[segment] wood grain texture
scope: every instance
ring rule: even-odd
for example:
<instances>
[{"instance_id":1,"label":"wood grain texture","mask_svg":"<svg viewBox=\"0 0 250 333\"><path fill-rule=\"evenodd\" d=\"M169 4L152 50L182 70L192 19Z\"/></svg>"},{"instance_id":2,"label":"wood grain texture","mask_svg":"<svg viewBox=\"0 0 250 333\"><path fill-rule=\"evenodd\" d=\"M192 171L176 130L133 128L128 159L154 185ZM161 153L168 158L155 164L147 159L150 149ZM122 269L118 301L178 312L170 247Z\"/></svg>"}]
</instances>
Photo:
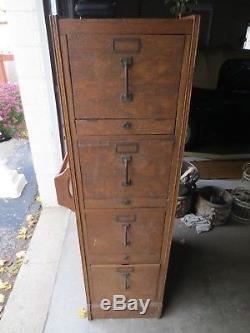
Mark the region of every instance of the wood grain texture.
<instances>
[{"instance_id":1,"label":"wood grain texture","mask_svg":"<svg viewBox=\"0 0 250 333\"><path fill-rule=\"evenodd\" d=\"M196 161L192 162L198 169L200 174L200 178L203 179L240 179L242 176L242 169L244 164L250 161L248 160L250 159L244 159L240 160L218 160L200 161Z\"/></svg>"},{"instance_id":2,"label":"wood grain texture","mask_svg":"<svg viewBox=\"0 0 250 333\"><path fill-rule=\"evenodd\" d=\"M139 299L150 299L153 301L157 301L157 291L159 271L159 264L144 264L142 265L95 265L91 265L91 277L93 285L93 289L91 291L91 295L94 302L98 304L104 298L112 300L113 296L122 294L128 299L132 298ZM127 282L127 287L126 289L125 273L128 273Z\"/></svg>"},{"instance_id":3,"label":"wood grain texture","mask_svg":"<svg viewBox=\"0 0 250 333\"><path fill-rule=\"evenodd\" d=\"M103 135L107 136L118 135L134 135L157 134L166 134L173 135L175 130L175 118L171 119L135 119L128 118L124 119L98 119L80 120L76 120L76 126L77 134L80 140L83 136L94 135Z\"/></svg>"},{"instance_id":4,"label":"wood grain texture","mask_svg":"<svg viewBox=\"0 0 250 333\"><path fill-rule=\"evenodd\" d=\"M89 319L94 318L138 317L138 313L125 311L121 316L113 311L105 312L100 309L99 303L102 296L112 297L113 293L123 294L124 276L120 271L122 267L133 268L129 275L130 287L125 290L125 295L133 297L150 297L153 301L146 316L151 317L159 317L161 312L167 271L182 158L190 97L193 68L198 37L199 18L194 17L178 20L156 19L130 20L59 20L60 34L56 30L54 38L60 40L57 61L61 65L59 79L63 88L63 102L67 131L67 140L75 190L74 194L79 228L78 230L83 258L84 272L87 289ZM136 237L129 253L123 253L120 243L122 235L121 228L114 226L113 217L120 212L134 213L140 215L138 227L130 226L128 237ZM124 78L120 58L124 55L133 57L133 66L129 70L129 90L133 92L134 100L121 106L120 94ZM106 240L110 233L114 241L107 244ZM133 124L127 128L123 127L124 121ZM125 187L122 182L130 180L131 184ZM124 157L129 157L129 163L124 165ZM152 243L147 239L147 234L152 234ZM160 212L164 212L164 223ZM94 243L101 244L95 249ZM157 215L157 223L153 224Z\"/></svg>"},{"instance_id":5,"label":"wood grain texture","mask_svg":"<svg viewBox=\"0 0 250 333\"><path fill-rule=\"evenodd\" d=\"M147 312L142 317L139 312L140 311L131 311L127 310L123 311L115 311L111 310L107 311L103 311L100 307L100 304L92 304L92 318L94 319L98 319L102 318L103 319L112 318L117 319L122 318L120 319L131 318L160 318L162 313L162 303L160 302L150 302Z\"/></svg>"},{"instance_id":6,"label":"wood grain texture","mask_svg":"<svg viewBox=\"0 0 250 333\"><path fill-rule=\"evenodd\" d=\"M113 33L122 34L154 34L159 35L163 34L180 35L185 35L192 34L193 30L193 25L194 17L191 16L183 20L175 19L167 20L169 19L125 19L127 18L119 19L85 19L79 20L65 19L59 20L59 29L61 35L86 34L115 34Z\"/></svg>"},{"instance_id":7,"label":"wood grain texture","mask_svg":"<svg viewBox=\"0 0 250 333\"><path fill-rule=\"evenodd\" d=\"M57 193L57 197L58 201L59 204L68 208L72 210L73 211L75 211L75 206L73 194L71 191L72 187L71 174L68 161L68 155L66 155L64 159L62 167L58 176L56 176L54 180Z\"/></svg>"},{"instance_id":8,"label":"wood grain texture","mask_svg":"<svg viewBox=\"0 0 250 333\"><path fill-rule=\"evenodd\" d=\"M170 163L173 147L173 141L161 138L160 136L142 136L138 137L129 136L120 138L104 137L92 137L79 140L79 151L85 200L90 199L100 199L121 198L128 197L132 199L136 197L163 198L167 198L169 177L170 173ZM126 172L124 158L129 158L128 167L128 177L131 182L130 186L125 186Z\"/></svg>"},{"instance_id":9,"label":"wood grain texture","mask_svg":"<svg viewBox=\"0 0 250 333\"><path fill-rule=\"evenodd\" d=\"M161 118L166 119L175 117L177 101L184 42L184 36L163 35L151 36L147 35L139 36L142 46L140 51L136 54L129 54L133 59L133 64L129 70L129 89L133 96L133 102L123 102L120 97L124 91L124 69L121 63L121 57L127 55L127 53L122 54L114 52L112 48L113 42L118 35L106 36L78 35L74 35L69 37L69 52L76 119L89 118Z\"/></svg>"},{"instance_id":10,"label":"wood grain texture","mask_svg":"<svg viewBox=\"0 0 250 333\"><path fill-rule=\"evenodd\" d=\"M121 198L101 199L85 199L85 207L90 209L93 208L99 209L104 208L158 208L163 208L167 207L168 199L164 198L158 198L140 197L138 198L134 197L132 198L128 196L125 196Z\"/></svg>"},{"instance_id":11,"label":"wood grain texture","mask_svg":"<svg viewBox=\"0 0 250 333\"><path fill-rule=\"evenodd\" d=\"M122 264L133 263L158 263L160 259L162 240L162 235L164 226L165 214L165 209L114 209L98 210L95 209L91 210L86 210L86 221L87 225L89 254L91 263L118 263Z\"/></svg>"},{"instance_id":12,"label":"wood grain texture","mask_svg":"<svg viewBox=\"0 0 250 333\"><path fill-rule=\"evenodd\" d=\"M191 36L186 36L186 41L182 69L181 80L176 122L176 138L175 149L173 155L172 163L171 184L169 184L171 195L169 202L169 206L171 209L166 219L170 219L169 227L165 229L162 251L162 264L160 273L158 295L163 302L166 284L167 272L166 266L168 267L173 231L179 187L179 181L181 172L182 160L184 150L190 103L192 87L192 81L194 70L198 42L200 18L199 16L195 16L193 22L193 32Z\"/></svg>"}]
</instances>

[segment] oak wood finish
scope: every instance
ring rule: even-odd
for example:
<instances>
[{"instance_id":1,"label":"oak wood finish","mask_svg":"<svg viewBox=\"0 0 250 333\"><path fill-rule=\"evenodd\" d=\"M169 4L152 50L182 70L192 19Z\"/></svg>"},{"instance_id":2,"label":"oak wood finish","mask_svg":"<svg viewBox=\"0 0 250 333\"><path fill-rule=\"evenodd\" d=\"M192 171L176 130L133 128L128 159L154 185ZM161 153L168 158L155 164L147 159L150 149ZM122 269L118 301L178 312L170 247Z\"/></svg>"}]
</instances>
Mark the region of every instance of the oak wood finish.
<instances>
[{"instance_id":1,"label":"oak wood finish","mask_svg":"<svg viewBox=\"0 0 250 333\"><path fill-rule=\"evenodd\" d=\"M63 162L59 175L54 179L57 195L58 202L59 204L68 208L74 211L75 211L75 206L73 197L71 181L71 177L68 159L68 155L66 155Z\"/></svg>"},{"instance_id":2,"label":"oak wood finish","mask_svg":"<svg viewBox=\"0 0 250 333\"><path fill-rule=\"evenodd\" d=\"M137 53L127 51L125 48L120 52L113 51L113 45L116 35L97 35L94 39L92 35L75 34L68 37L69 55L72 79L72 84L74 99L75 115L76 119L87 118L164 118L175 118L180 75L180 71L182 59L184 43L184 36L164 35L141 35L136 37L141 42L141 48ZM129 70L130 89L133 94L133 103L124 103L121 99L121 95L124 90L124 70L120 59L128 54L133 58L133 64ZM132 37L127 35L119 39L126 41Z\"/></svg>"},{"instance_id":3,"label":"oak wood finish","mask_svg":"<svg viewBox=\"0 0 250 333\"><path fill-rule=\"evenodd\" d=\"M249 162L249 159L233 160L219 160L213 159L215 160L193 161L194 165L198 167L201 179L240 179L242 176L243 165L248 162Z\"/></svg>"},{"instance_id":4,"label":"oak wood finish","mask_svg":"<svg viewBox=\"0 0 250 333\"><path fill-rule=\"evenodd\" d=\"M138 197L161 198L167 198L168 192L168 185L170 170L170 162L172 154L173 141L163 136L149 136L132 137L134 136L116 138L112 137L92 137L79 140L79 152L84 192L85 199L91 199L130 198ZM125 182L126 176L126 171L124 159L128 159L128 178L131 184L126 186Z\"/></svg>"},{"instance_id":5,"label":"oak wood finish","mask_svg":"<svg viewBox=\"0 0 250 333\"><path fill-rule=\"evenodd\" d=\"M115 295L123 294L128 299L133 298L140 299L146 299L150 298L153 302L157 300L157 290L159 271L159 264L146 264L142 265L91 265L91 276L93 288L91 292L92 294L92 298L95 304L100 304L100 301L105 298L112 299L114 294Z\"/></svg>"},{"instance_id":6,"label":"oak wood finish","mask_svg":"<svg viewBox=\"0 0 250 333\"><path fill-rule=\"evenodd\" d=\"M162 303L160 302L150 302L146 315L142 316L140 315L139 311L131 311L127 310L123 311L113 311L115 310L104 311L101 309L100 304L92 304L91 309L91 311L92 319L98 318L97 319L103 318L101 319L112 318L116 319L121 318L150 318L160 318L162 313Z\"/></svg>"},{"instance_id":7,"label":"oak wood finish","mask_svg":"<svg viewBox=\"0 0 250 333\"><path fill-rule=\"evenodd\" d=\"M164 229L165 209L143 209L100 209L86 210L86 220L88 232L88 237L89 259L91 263L117 263L124 264L131 263L135 264L146 263L157 263L160 261L163 227Z\"/></svg>"},{"instance_id":8,"label":"oak wood finish","mask_svg":"<svg viewBox=\"0 0 250 333\"><path fill-rule=\"evenodd\" d=\"M158 208L165 207L168 203L168 199L164 198L136 197L123 196L122 198L117 198L95 199L85 199L85 208L115 208L149 208Z\"/></svg>"},{"instance_id":9,"label":"oak wood finish","mask_svg":"<svg viewBox=\"0 0 250 333\"><path fill-rule=\"evenodd\" d=\"M61 103L64 113L67 140L72 180L88 306L89 319L94 318L141 317L138 312L124 311L103 311L100 307L100 301L102 297L112 298L113 294L121 294L133 298L151 298L151 303L147 312L143 317L157 317L161 315L178 188L180 171L188 113L193 69L197 43L199 20L196 16L179 20L155 19L126 19L72 20L53 17L51 21L61 98Z\"/></svg>"},{"instance_id":10,"label":"oak wood finish","mask_svg":"<svg viewBox=\"0 0 250 333\"><path fill-rule=\"evenodd\" d=\"M128 118L122 119L97 119L93 119L83 120L76 120L76 128L78 137L80 138L84 136L93 135L97 136L102 135L126 135L165 134L173 135L175 128L175 118L169 119L132 119Z\"/></svg>"},{"instance_id":11,"label":"oak wood finish","mask_svg":"<svg viewBox=\"0 0 250 333\"><path fill-rule=\"evenodd\" d=\"M79 20L65 19L59 20L59 25L60 35L72 35L80 33L87 34L93 34L97 35L102 34L113 34L115 33L119 35L130 34L132 35L137 34L143 34L141 35L149 34L162 35L160 34L181 35L191 35L193 31L193 26L194 18L190 17L190 18L181 20L177 19L173 19L169 20L165 19L150 19L150 25L149 23L149 19L125 19L127 18L119 19L85 19Z\"/></svg>"}]
</instances>

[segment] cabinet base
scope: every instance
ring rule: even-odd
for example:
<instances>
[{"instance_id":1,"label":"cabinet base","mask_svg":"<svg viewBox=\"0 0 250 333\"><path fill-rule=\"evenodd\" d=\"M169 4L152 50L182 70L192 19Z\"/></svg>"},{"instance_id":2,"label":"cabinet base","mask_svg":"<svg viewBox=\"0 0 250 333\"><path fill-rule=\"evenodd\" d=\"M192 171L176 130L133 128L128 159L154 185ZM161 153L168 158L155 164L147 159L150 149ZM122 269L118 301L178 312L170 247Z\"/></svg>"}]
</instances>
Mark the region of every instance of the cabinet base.
<instances>
[{"instance_id":1,"label":"cabinet base","mask_svg":"<svg viewBox=\"0 0 250 333\"><path fill-rule=\"evenodd\" d=\"M90 319L106 319L117 318L115 319L122 318L160 318L162 313L162 303L158 303L154 302L155 303L150 303L150 304L145 314L140 314L140 311L129 310L117 311L111 310L105 311L101 308L99 304L92 304L90 308L91 308L91 312Z\"/></svg>"}]
</instances>

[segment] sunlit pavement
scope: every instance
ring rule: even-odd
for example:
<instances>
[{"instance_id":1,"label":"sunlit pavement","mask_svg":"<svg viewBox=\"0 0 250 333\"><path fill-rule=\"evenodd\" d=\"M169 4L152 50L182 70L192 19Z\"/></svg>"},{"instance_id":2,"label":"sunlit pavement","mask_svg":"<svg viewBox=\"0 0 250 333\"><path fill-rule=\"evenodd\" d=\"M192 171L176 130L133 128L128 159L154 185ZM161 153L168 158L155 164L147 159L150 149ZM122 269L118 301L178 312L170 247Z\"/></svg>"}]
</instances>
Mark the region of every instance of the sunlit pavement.
<instances>
[{"instance_id":1,"label":"sunlit pavement","mask_svg":"<svg viewBox=\"0 0 250 333\"><path fill-rule=\"evenodd\" d=\"M33 168L31 154L28 140L16 140L14 151L8 161L8 166L12 169L24 174L28 182L19 198L13 199L0 199L0 257L2 258L9 259L15 251L16 243L16 235L18 231L24 223L26 215L38 211L40 207L39 203L35 201L38 191L34 169Z\"/></svg>"}]
</instances>

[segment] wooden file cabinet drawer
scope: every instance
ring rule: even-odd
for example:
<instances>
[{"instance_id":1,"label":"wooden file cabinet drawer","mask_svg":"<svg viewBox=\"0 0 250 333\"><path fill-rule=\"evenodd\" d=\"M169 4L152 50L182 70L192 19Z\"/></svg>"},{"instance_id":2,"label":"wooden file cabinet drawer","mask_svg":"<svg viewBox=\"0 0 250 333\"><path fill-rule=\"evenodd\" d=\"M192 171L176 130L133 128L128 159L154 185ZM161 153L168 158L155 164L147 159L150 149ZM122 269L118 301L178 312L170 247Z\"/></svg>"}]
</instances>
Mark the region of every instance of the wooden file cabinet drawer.
<instances>
[{"instance_id":1,"label":"wooden file cabinet drawer","mask_svg":"<svg viewBox=\"0 0 250 333\"><path fill-rule=\"evenodd\" d=\"M87 120L76 120L76 128L78 137L82 137L85 135L115 135L148 134L174 134L175 124L175 119L174 118L170 119L125 119L99 120L95 119Z\"/></svg>"},{"instance_id":2,"label":"wooden file cabinet drawer","mask_svg":"<svg viewBox=\"0 0 250 333\"><path fill-rule=\"evenodd\" d=\"M176 115L183 51L185 40L184 36L178 35L98 35L94 36L77 34L69 36L69 58L71 70L75 112L76 119L87 118L96 118L100 119L113 118L172 118ZM125 79L126 81L125 67L126 59L128 59L128 71L129 91L126 97ZM117 53L116 43L123 44L122 48ZM124 45L129 41L135 41L131 47Z\"/></svg>"},{"instance_id":3,"label":"wooden file cabinet drawer","mask_svg":"<svg viewBox=\"0 0 250 333\"><path fill-rule=\"evenodd\" d=\"M79 151L85 201L87 203L89 199L94 200L122 199L127 198L131 199L135 198L166 199L168 195L169 174L171 166L173 141L166 136L149 136L140 136L120 137L118 140L117 137L89 137L79 140Z\"/></svg>"},{"instance_id":4,"label":"wooden file cabinet drawer","mask_svg":"<svg viewBox=\"0 0 250 333\"><path fill-rule=\"evenodd\" d=\"M92 296L95 303L98 304L102 299L106 298L112 301L113 295L124 295L127 299L131 298L140 299L149 299L154 302L157 298L157 288L160 265L154 264L148 265L91 265L91 279L93 290Z\"/></svg>"},{"instance_id":5,"label":"wooden file cabinet drawer","mask_svg":"<svg viewBox=\"0 0 250 333\"><path fill-rule=\"evenodd\" d=\"M123 264L132 263L159 263L161 254L162 243L165 215L165 209L116 209L96 210L85 210L87 226L88 249L90 262L95 264L106 263L119 263Z\"/></svg>"}]
</instances>

